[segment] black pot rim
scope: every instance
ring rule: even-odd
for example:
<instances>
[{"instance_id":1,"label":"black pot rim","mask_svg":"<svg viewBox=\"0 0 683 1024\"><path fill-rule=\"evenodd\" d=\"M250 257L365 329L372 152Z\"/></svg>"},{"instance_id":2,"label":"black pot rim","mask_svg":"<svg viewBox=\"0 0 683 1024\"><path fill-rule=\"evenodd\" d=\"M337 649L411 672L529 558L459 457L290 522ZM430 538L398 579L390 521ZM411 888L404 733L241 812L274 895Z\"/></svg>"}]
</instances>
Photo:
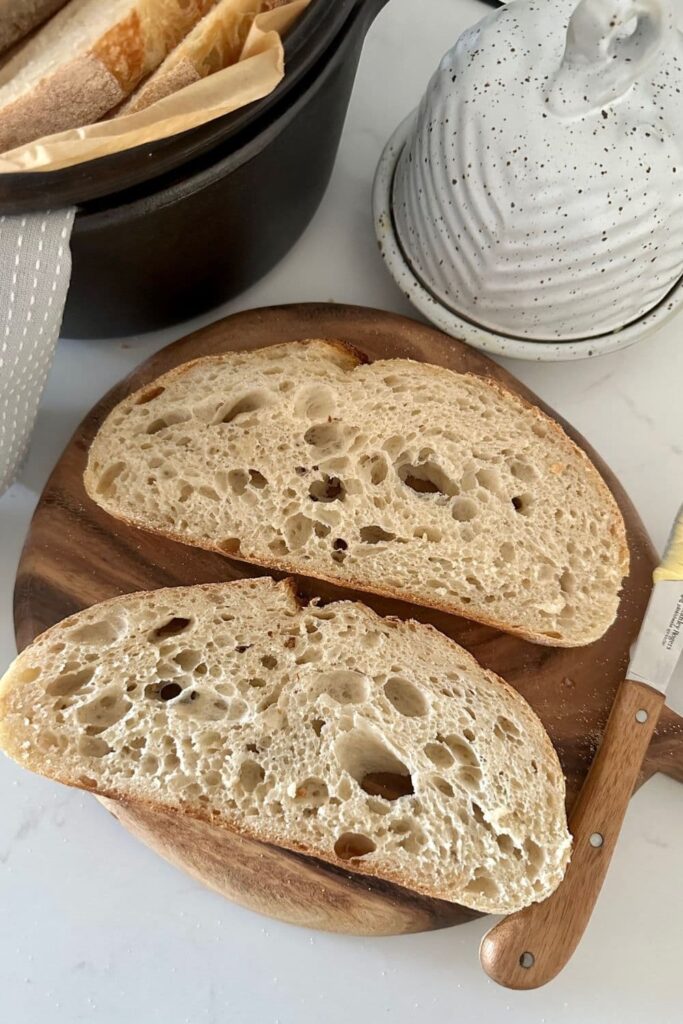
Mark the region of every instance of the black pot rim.
<instances>
[{"instance_id":1,"label":"black pot rim","mask_svg":"<svg viewBox=\"0 0 683 1024\"><path fill-rule=\"evenodd\" d=\"M113 204L104 207L97 202L90 211L87 207L78 211L74 229L79 232L98 231L122 221L130 223L155 211L176 203L212 185L256 157L271 140L284 131L306 105L312 93L323 87L328 77L335 72L335 62L330 50L339 51L353 37L358 21L369 10L361 6L333 41L333 46L320 55L318 64L291 101L255 135L238 148L230 148L216 160L201 163L201 167L161 188L151 188L142 193L113 195Z\"/></svg>"}]
</instances>

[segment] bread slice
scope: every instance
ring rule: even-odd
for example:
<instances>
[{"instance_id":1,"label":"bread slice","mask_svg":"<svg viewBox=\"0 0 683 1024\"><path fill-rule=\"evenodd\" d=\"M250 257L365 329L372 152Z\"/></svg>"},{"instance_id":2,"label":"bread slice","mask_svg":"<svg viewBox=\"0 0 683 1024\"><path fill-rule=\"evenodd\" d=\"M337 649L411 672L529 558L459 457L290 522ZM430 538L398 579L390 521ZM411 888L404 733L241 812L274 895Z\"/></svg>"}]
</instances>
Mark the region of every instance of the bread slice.
<instances>
[{"instance_id":1,"label":"bread slice","mask_svg":"<svg viewBox=\"0 0 683 1024\"><path fill-rule=\"evenodd\" d=\"M400 358L363 365L357 353L338 343L305 341L207 358L181 366L129 397L112 411L93 442L85 475L87 493L107 511L133 525L261 565L304 574L460 614L541 643L563 646L584 645L600 637L614 620L628 557L623 521L613 497L587 457L550 418L490 380Z\"/></svg>"},{"instance_id":2,"label":"bread slice","mask_svg":"<svg viewBox=\"0 0 683 1024\"><path fill-rule=\"evenodd\" d=\"M6 52L9 48L22 39L31 31L45 21L65 4L68 0L0 0L0 54Z\"/></svg>"},{"instance_id":3,"label":"bread slice","mask_svg":"<svg viewBox=\"0 0 683 1024\"><path fill-rule=\"evenodd\" d=\"M509 913L548 895L560 882L571 849L564 808L564 782L557 756L539 720L525 701L499 678L481 668L469 654L430 626L380 617L359 602L300 607L291 583L261 579L127 595L91 608L51 628L17 658L0 685L0 745L22 765L54 779L117 800L187 814L247 836L398 883L420 893L484 911Z\"/></svg>"},{"instance_id":4,"label":"bread slice","mask_svg":"<svg viewBox=\"0 0 683 1024\"><path fill-rule=\"evenodd\" d=\"M128 96L141 80L156 68L216 0L127 0L72 0L44 28L34 36L5 64L0 72L0 151L11 149L46 135L87 124L97 120Z\"/></svg>"},{"instance_id":5,"label":"bread slice","mask_svg":"<svg viewBox=\"0 0 683 1024\"><path fill-rule=\"evenodd\" d=\"M270 10L274 5L273 0L220 0L164 61L160 67L143 83L117 113L121 116L139 111L175 92L236 62L239 56L254 16L262 10Z\"/></svg>"}]
</instances>

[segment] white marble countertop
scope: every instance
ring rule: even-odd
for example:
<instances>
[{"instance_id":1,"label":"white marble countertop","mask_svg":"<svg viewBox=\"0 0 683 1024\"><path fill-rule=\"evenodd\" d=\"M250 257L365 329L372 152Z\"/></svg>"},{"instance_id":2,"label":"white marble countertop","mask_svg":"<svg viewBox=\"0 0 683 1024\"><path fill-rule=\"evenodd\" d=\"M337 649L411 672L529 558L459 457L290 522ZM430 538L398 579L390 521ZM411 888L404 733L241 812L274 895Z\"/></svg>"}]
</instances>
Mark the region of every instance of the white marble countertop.
<instances>
[{"instance_id":1,"label":"white marble countertop","mask_svg":"<svg viewBox=\"0 0 683 1024\"><path fill-rule=\"evenodd\" d=\"M468 1022L481 1019L519 1024L578 1022L585 1024L672 1024L683 1019L678 985L683 947L683 790L673 781L657 776L635 795L604 891L585 939L565 973L545 990L523 994L505 991L487 980L478 964L478 942L491 920L424 935L372 940L311 933L262 918L230 904L164 863L120 828L93 799L27 774L5 760L0 765L0 1018L14 1024L111 1024L125 1020L174 1024L229 1021L233 1024L344 1024L348 1021L413 1022L417 1017ZM371 178L384 140L415 103L444 48L486 10L475 0L429 0L419 4L422 26L414 28L416 0L392 0L368 35L333 181L315 220L285 261L255 287L202 322L242 308L302 300L350 302L411 314L410 308L385 271L375 244L369 210ZM683 321L680 317L640 346L593 361L561 365L507 362L508 367L569 420L593 443L624 482L655 542L661 547L683 493ZM30 455L17 484L0 500L0 669L15 655L11 604L14 572L31 513L50 469L84 412L116 381L149 354L198 323L119 343L61 341L38 420ZM683 711L683 674L680 670L670 703ZM673 1L683 22L683 0Z\"/></svg>"}]
</instances>

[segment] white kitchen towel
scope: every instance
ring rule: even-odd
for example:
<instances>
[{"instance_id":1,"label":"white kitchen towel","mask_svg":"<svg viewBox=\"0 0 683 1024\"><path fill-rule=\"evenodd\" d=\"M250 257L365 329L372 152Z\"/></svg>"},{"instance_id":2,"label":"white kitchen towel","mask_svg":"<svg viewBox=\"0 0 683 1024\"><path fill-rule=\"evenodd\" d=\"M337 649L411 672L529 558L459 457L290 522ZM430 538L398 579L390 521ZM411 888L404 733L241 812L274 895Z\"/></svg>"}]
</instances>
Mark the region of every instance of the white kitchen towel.
<instances>
[{"instance_id":1,"label":"white kitchen towel","mask_svg":"<svg viewBox=\"0 0 683 1024\"><path fill-rule=\"evenodd\" d=\"M27 450L37 411L59 334L71 273L70 237L76 209L65 209L21 216L0 216L0 496L13 481Z\"/></svg>"}]
</instances>

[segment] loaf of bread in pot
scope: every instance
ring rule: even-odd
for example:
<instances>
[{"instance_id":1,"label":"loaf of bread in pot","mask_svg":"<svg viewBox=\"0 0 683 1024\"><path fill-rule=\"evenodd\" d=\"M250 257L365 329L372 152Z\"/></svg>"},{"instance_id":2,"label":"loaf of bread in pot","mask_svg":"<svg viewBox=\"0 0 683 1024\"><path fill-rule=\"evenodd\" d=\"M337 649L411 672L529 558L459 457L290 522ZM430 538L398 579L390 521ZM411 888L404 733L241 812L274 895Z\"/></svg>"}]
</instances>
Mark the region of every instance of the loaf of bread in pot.
<instances>
[{"instance_id":1,"label":"loaf of bread in pot","mask_svg":"<svg viewBox=\"0 0 683 1024\"><path fill-rule=\"evenodd\" d=\"M283 4L288 0L220 0L168 56L161 65L147 80L142 83L130 98L117 112L118 116L134 113L197 81L229 66L238 60L249 29L255 15Z\"/></svg>"},{"instance_id":2,"label":"loaf of bread in pot","mask_svg":"<svg viewBox=\"0 0 683 1024\"><path fill-rule=\"evenodd\" d=\"M127 595L88 609L49 629L18 657L0 684L0 746L23 766L66 784L88 789L129 809L148 808L166 816L164 852L174 860L169 814L201 820L211 827L302 853L477 910L508 914L550 894L561 880L571 850L564 805L564 779L554 749L538 718L518 693L431 626L381 617L358 602L301 605L291 584L264 578ZM202 877L203 846L196 847L192 871Z\"/></svg>"},{"instance_id":3,"label":"loaf of bread in pot","mask_svg":"<svg viewBox=\"0 0 683 1024\"><path fill-rule=\"evenodd\" d=\"M78 0L71 1L6 62L0 71L0 151L6 151L47 135L96 121L125 99L146 75L153 71L213 4L214 0Z\"/></svg>"},{"instance_id":4,"label":"loaf of bread in pot","mask_svg":"<svg viewBox=\"0 0 683 1024\"><path fill-rule=\"evenodd\" d=\"M485 378L398 358L364 365L358 354L340 343L313 340L206 358L177 368L126 399L111 412L93 442L84 479L88 493L105 510L132 525L257 564L316 577L459 614L541 643L569 646L588 644L602 635L615 618L628 559L624 525L616 502L589 459L553 420L501 386Z\"/></svg>"}]
</instances>

